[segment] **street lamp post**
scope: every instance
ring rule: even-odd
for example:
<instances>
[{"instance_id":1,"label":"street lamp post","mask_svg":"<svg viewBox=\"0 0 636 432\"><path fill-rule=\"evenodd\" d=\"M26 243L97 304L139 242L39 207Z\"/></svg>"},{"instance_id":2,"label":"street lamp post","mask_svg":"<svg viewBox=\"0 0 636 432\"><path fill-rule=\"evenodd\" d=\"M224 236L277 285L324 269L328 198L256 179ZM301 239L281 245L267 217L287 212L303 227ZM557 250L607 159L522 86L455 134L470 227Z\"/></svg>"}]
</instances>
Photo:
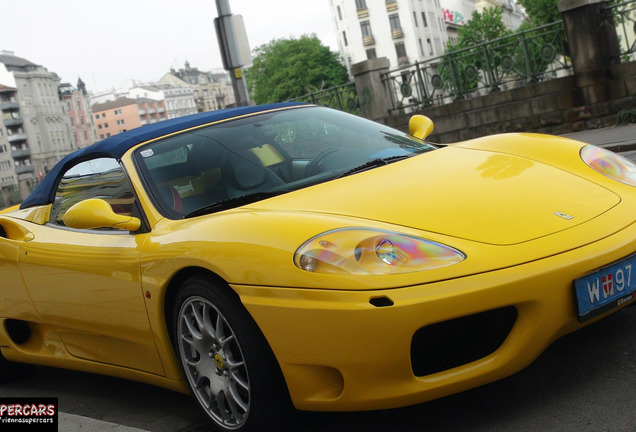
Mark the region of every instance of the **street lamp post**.
<instances>
[{"instance_id":1,"label":"street lamp post","mask_svg":"<svg viewBox=\"0 0 636 432\"><path fill-rule=\"evenodd\" d=\"M234 92L237 106L247 106L250 102L245 79L243 72L243 66L248 66L251 62L251 57L249 54L249 48L240 16L236 16L232 15L229 4L229 0L216 0L218 16L214 21L222 57L223 61L224 69L229 71ZM241 41L237 36L237 31L243 36Z\"/></svg>"}]
</instances>

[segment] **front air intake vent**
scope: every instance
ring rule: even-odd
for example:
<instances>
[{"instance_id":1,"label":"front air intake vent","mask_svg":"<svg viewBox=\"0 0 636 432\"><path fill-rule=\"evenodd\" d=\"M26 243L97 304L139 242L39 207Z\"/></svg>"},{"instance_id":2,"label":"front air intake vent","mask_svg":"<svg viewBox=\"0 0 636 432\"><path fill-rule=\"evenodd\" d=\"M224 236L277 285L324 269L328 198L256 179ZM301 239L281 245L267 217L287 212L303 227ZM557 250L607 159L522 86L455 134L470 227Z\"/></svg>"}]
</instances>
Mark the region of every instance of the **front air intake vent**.
<instances>
[{"instance_id":1,"label":"front air intake vent","mask_svg":"<svg viewBox=\"0 0 636 432\"><path fill-rule=\"evenodd\" d=\"M412 369L415 376L424 376L436 373L476 361L491 354L501 346L514 326L517 316L517 309L510 306L437 323L421 328L414 334L411 345L411 357Z\"/></svg>"}]
</instances>

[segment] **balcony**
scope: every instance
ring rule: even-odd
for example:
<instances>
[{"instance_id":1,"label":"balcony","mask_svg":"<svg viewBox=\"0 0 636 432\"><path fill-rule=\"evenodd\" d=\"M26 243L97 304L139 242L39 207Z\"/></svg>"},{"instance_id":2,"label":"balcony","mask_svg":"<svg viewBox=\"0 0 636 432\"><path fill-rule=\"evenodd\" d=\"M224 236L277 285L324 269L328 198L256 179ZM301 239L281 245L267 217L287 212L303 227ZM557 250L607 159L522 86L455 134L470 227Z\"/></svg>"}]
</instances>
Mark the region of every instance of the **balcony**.
<instances>
[{"instance_id":1,"label":"balcony","mask_svg":"<svg viewBox=\"0 0 636 432\"><path fill-rule=\"evenodd\" d=\"M374 44L374 40L373 36L364 36L363 38L363 42L364 46L366 46Z\"/></svg>"},{"instance_id":2,"label":"balcony","mask_svg":"<svg viewBox=\"0 0 636 432\"><path fill-rule=\"evenodd\" d=\"M23 124L23 119L21 118L7 118L2 120L6 128L7 127L22 126Z\"/></svg>"},{"instance_id":3,"label":"balcony","mask_svg":"<svg viewBox=\"0 0 636 432\"><path fill-rule=\"evenodd\" d=\"M389 11L394 11L398 9L397 1L386 1L385 6L386 4L386 10Z\"/></svg>"},{"instance_id":4,"label":"balcony","mask_svg":"<svg viewBox=\"0 0 636 432\"><path fill-rule=\"evenodd\" d=\"M19 108L19 103L17 102L4 102L0 103L0 111L7 111L18 110Z\"/></svg>"},{"instance_id":5,"label":"balcony","mask_svg":"<svg viewBox=\"0 0 636 432\"><path fill-rule=\"evenodd\" d=\"M401 29L396 29L392 30L392 35L393 39L396 39L404 37L404 35L402 29L400 28Z\"/></svg>"},{"instance_id":6,"label":"balcony","mask_svg":"<svg viewBox=\"0 0 636 432\"><path fill-rule=\"evenodd\" d=\"M141 116L147 114L147 110L143 109L139 109L138 112L139 115Z\"/></svg>"},{"instance_id":7,"label":"balcony","mask_svg":"<svg viewBox=\"0 0 636 432\"><path fill-rule=\"evenodd\" d=\"M34 166L32 165L22 165L20 166L15 166L15 173L18 175L28 173L32 173L34 170Z\"/></svg>"},{"instance_id":8,"label":"balcony","mask_svg":"<svg viewBox=\"0 0 636 432\"><path fill-rule=\"evenodd\" d=\"M28 149L26 149L11 151L11 156L13 159L17 159L27 157L31 155L30 149L26 148Z\"/></svg>"},{"instance_id":9,"label":"balcony","mask_svg":"<svg viewBox=\"0 0 636 432\"><path fill-rule=\"evenodd\" d=\"M365 9L359 9L357 10L357 14L359 18L365 18L369 16L369 13L368 8L363 8Z\"/></svg>"},{"instance_id":10,"label":"balcony","mask_svg":"<svg viewBox=\"0 0 636 432\"><path fill-rule=\"evenodd\" d=\"M10 144L11 143L22 141L25 141L27 138L26 134L24 133L15 133L11 135L6 136Z\"/></svg>"},{"instance_id":11,"label":"balcony","mask_svg":"<svg viewBox=\"0 0 636 432\"><path fill-rule=\"evenodd\" d=\"M398 57L398 66L402 66L407 65L409 64L409 60L407 56L402 56L404 57Z\"/></svg>"}]
</instances>

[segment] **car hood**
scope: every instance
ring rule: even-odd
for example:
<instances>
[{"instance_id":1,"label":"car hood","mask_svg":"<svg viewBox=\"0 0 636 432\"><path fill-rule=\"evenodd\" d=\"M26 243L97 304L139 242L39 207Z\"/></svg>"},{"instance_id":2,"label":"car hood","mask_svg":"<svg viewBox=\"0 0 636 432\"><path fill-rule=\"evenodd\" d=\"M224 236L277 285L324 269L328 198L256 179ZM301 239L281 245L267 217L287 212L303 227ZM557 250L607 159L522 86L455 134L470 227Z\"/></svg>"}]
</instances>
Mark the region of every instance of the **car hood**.
<instances>
[{"instance_id":1,"label":"car hood","mask_svg":"<svg viewBox=\"0 0 636 432\"><path fill-rule=\"evenodd\" d=\"M499 152L454 146L437 150L389 165L314 186L247 206L255 209L312 212L368 219L493 245L510 245L526 242L580 225L606 212L620 202L620 197L611 191L584 178L559 168L548 162Z\"/></svg>"}]
</instances>

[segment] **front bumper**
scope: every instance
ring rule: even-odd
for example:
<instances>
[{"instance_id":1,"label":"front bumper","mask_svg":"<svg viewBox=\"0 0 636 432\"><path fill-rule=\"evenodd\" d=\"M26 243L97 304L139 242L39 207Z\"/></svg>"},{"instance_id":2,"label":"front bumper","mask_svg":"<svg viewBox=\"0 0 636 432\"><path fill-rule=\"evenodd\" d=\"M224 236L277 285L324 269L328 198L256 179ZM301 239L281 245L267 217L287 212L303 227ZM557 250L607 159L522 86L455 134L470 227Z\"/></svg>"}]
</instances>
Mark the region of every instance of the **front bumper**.
<instances>
[{"instance_id":1,"label":"front bumper","mask_svg":"<svg viewBox=\"0 0 636 432\"><path fill-rule=\"evenodd\" d=\"M462 391L506 377L526 367L559 337L603 317L611 311L584 324L578 323L573 280L636 251L636 226L632 225L609 237L577 249L522 265L466 277L423 285L392 289L359 292L332 290L300 289L232 285L268 340L279 362L295 406L302 410L347 411L391 408L419 403ZM412 363L413 336L422 328L489 311L517 311L512 314L492 314L495 321L509 320L502 338L484 356L450 368L425 369ZM452 345L458 337L463 320L456 320L455 331L448 333ZM418 340L417 355L427 355L427 345ZM487 326L484 331L489 333L492 328ZM469 318L465 323L473 328ZM496 332L502 327L495 323Z\"/></svg>"}]
</instances>

